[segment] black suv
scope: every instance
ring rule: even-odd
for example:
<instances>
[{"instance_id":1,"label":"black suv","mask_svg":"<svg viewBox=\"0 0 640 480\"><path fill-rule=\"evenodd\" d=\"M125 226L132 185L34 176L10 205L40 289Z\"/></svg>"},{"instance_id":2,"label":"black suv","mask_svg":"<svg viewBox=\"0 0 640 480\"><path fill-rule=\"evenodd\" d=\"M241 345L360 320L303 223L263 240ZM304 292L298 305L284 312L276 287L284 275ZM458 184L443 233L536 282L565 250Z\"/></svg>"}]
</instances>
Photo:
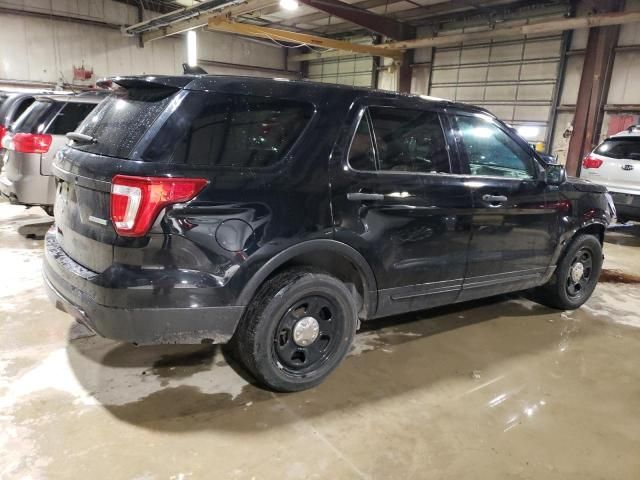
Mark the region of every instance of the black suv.
<instances>
[{"instance_id":1,"label":"black suv","mask_svg":"<svg viewBox=\"0 0 640 480\"><path fill-rule=\"evenodd\" d=\"M348 351L360 321L529 288L546 305L564 309L577 308L591 296L601 270L603 233L613 214L604 187L575 179L566 180L562 166L545 164L522 139L485 110L448 101L363 89L281 80L210 76L114 78L114 94L102 102L71 136L71 143L59 152L53 168L58 183L54 225L46 237L45 280L54 303L102 336L137 343L232 343L238 358L260 383L278 391L296 391L316 385L335 368Z\"/></svg>"}]
</instances>

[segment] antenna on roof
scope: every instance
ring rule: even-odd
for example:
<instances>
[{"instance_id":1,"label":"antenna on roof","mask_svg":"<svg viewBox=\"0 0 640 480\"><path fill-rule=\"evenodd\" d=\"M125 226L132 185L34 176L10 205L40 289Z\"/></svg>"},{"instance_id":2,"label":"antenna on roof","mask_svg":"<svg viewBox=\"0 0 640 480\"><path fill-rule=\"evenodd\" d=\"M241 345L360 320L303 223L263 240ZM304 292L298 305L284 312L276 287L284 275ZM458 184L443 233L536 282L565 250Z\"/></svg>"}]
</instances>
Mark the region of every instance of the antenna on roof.
<instances>
[{"instance_id":1,"label":"antenna on roof","mask_svg":"<svg viewBox=\"0 0 640 480\"><path fill-rule=\"evenodd\" d=\"M203 68L196 65L197 66L191 66L186 63L182 63L183 70L183 74L187 75L188 74L200 75L201 74L208 74L208 72L203 69Z\"/></svg>"}]
</instances>

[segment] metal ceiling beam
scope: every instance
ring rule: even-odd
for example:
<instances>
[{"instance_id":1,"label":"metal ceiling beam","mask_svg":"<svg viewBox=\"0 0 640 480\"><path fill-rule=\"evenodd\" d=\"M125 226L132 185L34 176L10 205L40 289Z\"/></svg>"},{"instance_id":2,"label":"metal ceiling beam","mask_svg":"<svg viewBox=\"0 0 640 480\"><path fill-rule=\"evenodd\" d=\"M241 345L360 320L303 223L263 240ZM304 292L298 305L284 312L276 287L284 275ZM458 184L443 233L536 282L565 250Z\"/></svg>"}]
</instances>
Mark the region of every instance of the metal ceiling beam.
<instances>
[{"instance_id":1,"label":"metal ceiling beam","mask_svg":"<svg viewBox=\"0 0 640 480\"><path fill-rule=\"evenodd\" d=\"M402 40L415 37L416 28L410 25L396 20L390 17L377 14L356 6L337 0L299 0L299 2L367 29L393 39Z\"/></svg>"},{"instance_id":2,"label":"metal ceiling beam","mask_svg":"<svg viewBox=\"0 0 640 480\"><path fill-rule=\"evenodd\" d=\"M387 43L382 47L400 50L449 45L453 45L465 42L487 40L500 37L534 35L586 28L628 24L640 22L640 11L628 11L624 12L607 13L571 18L548 20L537 22L492 29L487 31L445 35L422 38L406 41Z\"/></svg>"},{"instance_id":3,"label":"metal ceiling beam","mask_svg":"<svg viewBox=\"0 0 640 480\"><path fill-rule=\"evenodd\" d=\"M209 19L208 28L213 30L279 41L288 42L323 48L327 48L345 51L355 53L360 53L391 58L397 60L401 59L403 53L399 50L378 46L358 44L312 35L264 27L230 21L224 18L215 17Z\"/></svg>"},{"instance_id":4,"label":"metal ceiling beam","mask_svg":"<svg viewBox=\"0 0 640 480\"><path fill-rule=\"evenodd\" d=\"M423 16L426 17L466 10L471 10L477 8L470 4L464 6L459 4L452 6L451 1L445 1L437 4L421 7L415 9L423 12ZM327 18L328 15L321 13L315 13L289 19L278 23L284 26L292 26L304 23L310 23ZM362 9L369 9L381 6L394 4L404 0L364 0L351 4L355 7ZM509 3L509 0L486 0L481 3L486 8L497 5ZM276 13L268 11L265 13Z\"/></svg>"},{"instance_id":5,"label":"metal ceiling beam","mask_svg":"<svg viewBox=\"0 0 640 480\"><path fill-rule=\"evenodd\" d=\"M393 16L396 20L414 25L431 26L435 33L444 24L458 23L462 22L466 23L470 22L474 26L478 26L496 23L495 19L502 19L520 9L527 9L533 7L556 10L559 15L567 12L567 6L556 0L536 0L534 4L529 0L520 0L507 4L496 4L491 8L474 10L470 9L435 15L431 14L425 15L424 8L420 7L411 8L394 12ZM354 30L348 23L343 22L324 27L318 27L317 31L309 32L331 36ZM533 15L525 13L526 17L539 16L538 12L532 11ZM452 28L459 28L459 25Z\"/></svg>"},{"instance_id":6,"label":"metal ceiling beam","mask_svg":"<svg viewBox=\"0 0 640 480\"><path fill-rule=\"evenodd\" d=\"M278 4L278 0L248 0L242 2L215 10L208 15L202 15L175 22L155 30L142 33L142 40L145 43L169 36L182 33L189 30L200 28L207 26L210 16L237 16L247 14L263 8Z\"/></svg>"}]
</instances>

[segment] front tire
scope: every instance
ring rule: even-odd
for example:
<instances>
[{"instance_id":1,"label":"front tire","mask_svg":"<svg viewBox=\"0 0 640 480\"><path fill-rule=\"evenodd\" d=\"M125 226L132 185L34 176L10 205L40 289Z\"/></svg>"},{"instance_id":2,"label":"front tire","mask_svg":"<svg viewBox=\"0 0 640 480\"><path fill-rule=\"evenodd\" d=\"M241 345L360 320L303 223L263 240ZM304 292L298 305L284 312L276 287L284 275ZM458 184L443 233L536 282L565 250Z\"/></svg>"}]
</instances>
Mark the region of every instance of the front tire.
<instances>
[{"instance_id":1,"label":"front tire","mask_svg":"<svg viewBox=\"0 0 640 480\"><path fill-rule=\"evenodd\" d=\"M338 365L348 352L354 337L357 325L357 315L356 304L350 291L341 281L327 274L305 269L292 269L279 274L265 282L248 308L236 332L234 339L236 353L240 361L261 385L279 392L291 392L304 390L320 384Z\"/></svg>"},{"instance_id":2,"label":"front tire","mask_svg":"<svg viewBox=\"0 0 640 480\"><path fill-rule=\"evenodd\" d=\"M538 288L535 292L536 301L544 305L563 310L570 310L577 309L589 299L595 288L599 278L603 262L602 247L599 240L592 235L583 234L578 236L571 242L548 283Z\"/></svg>"}]
</instances>

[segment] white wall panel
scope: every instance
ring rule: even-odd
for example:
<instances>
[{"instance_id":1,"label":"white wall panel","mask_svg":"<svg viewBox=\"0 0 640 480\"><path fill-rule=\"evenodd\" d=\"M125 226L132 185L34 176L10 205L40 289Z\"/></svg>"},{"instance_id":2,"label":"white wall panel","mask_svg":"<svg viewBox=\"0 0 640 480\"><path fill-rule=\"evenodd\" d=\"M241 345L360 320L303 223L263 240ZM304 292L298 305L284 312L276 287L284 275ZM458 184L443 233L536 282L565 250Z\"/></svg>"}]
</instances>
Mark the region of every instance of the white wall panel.
<instances>
[{"instance_id":1,"label":"white wall panel","mask_svg":"<svg viewBox=\"0 0 640 480\"><path fill-rule=\"evenodd\" d=\"M640 53L636 52L617 52L612 74L607 103L609 104L640 105L640 90L639 86L640 72Z\"/></svg>"},{"instance_id":2,"label":"white wall panel","mask_svg":"<svg viewBox=\"0 0 640 480\"><path fill-rule=\"evenodd\" d=\"M12 14L0 14L0 45L11 47L3 49L0 58L0 79L56 83L60 81L90 84L103 77L117 75L146 74L182 74L181 64L187 59L184 37L175 36L153 42L140 49L136 38L125 36L115 29L66 21ZM199 59L278 69L284 69L284 50L279 47L260 44L233 35L200 31L198 35ZM116 23L134 23L137 19L137 10L127 5L105 0L0 0L0 5L8 5L18 9L28 9ZM95 72L93 78L86 82L73 81L73 67L83 65ZM247 75L258 74L250 69L235 69L204 65L209 73L235 73ZM258 75L276 76L269 71Z\"/></svg>"},{"instance_id":3,"label":"white wall panel","mask_svg":"<svg viewBox=\"0 0 640 480\"><path fill-rule=\"evenodd\" d=\"M560 104L567 105L571 105L576 104L584 60L584 55L573 55L568 57L565 69L564 85L561 93Z\"/></svg>"}]
</instances>

